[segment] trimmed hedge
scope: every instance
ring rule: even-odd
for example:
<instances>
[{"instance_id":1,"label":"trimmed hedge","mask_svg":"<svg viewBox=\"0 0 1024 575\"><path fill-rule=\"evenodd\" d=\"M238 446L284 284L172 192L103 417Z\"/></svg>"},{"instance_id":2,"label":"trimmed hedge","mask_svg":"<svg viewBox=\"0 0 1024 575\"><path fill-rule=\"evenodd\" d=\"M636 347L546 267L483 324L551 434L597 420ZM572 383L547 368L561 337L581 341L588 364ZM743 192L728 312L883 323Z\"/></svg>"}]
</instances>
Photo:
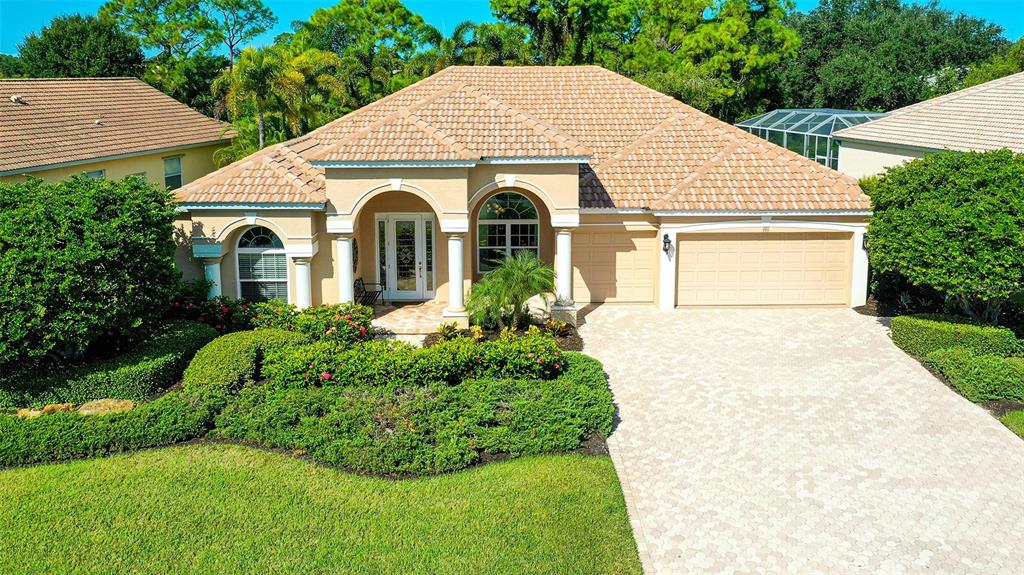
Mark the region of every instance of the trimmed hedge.
<instances>
[{"instance_id":1,"label":"trimmed hedge","mask_svg":"<svg viewBox=\"0 0 1024 575\"><path fill-rule=\"evenodd\" d=\"M92 400L106 398L127 399L139 402L159 390L169 388L180 378L185 367L198 350L217 336L216 331L210 326L190 321L172 321L160 327L153 337L136 349L118 357L77 366L56 368L42 373L27 374L8 381L0 381L0 407L33 407L57 403L81 404Z\"/></svg>"},{"instance_id":2,"label":"trimmed hedge","mask_svg":"<svg viewBox=\"0 0 1024 575\"><path fill-rule=\"evenodd\" d=\"M270 386L276 388L295 388L319 386L380 387L417 387L437 382L456 384L466 378L481 377L552 379L562 371L561 352L553 338L540 332L481 343L464 337L438 343L428 348L419 348L397 341L371 341L345 349L327 341L282 349L268 355L265 370Z\"/></svg>"},{"instance_id":3,"label":"trimmed hedge","mask_svg":"<svg viewBox=\"0 0 1024 575\"><path fill-rule=\"evenodd\" d=\"M182 390L168 393L153 401L144 403L129 412L105 415L83 416L75 412L60 412L30 419L0 414L0 466L56 461L81 457L95 456L176 443L204 435L213 427L215 417L226 405L232 392L242 385L258 380L260 376L260 361L266 350L281 345L290 345L305 340L300 336L278 330L263 330L255 332L238 332L215 339L198 352L186 371Z\"/></svg>"},{"instance_id":4,"label":"trimmed hedge","mask_svg":"<svg viewBox=\"0 0 1024 575\"><path fill-rule=\"evenodd\" d=\"M571 352L565 354L566 370L554 380L495 379L491 378L468 379L457 385L439 382L411 388L332 386L279 389L268 385L248 387L218 416L213 435L257 442L276 447L299 450L325 462L361 472L385 475L426 475L456 470L496 455L514 456L572 450L594 431L607 435L611 430L614 407L601 364L593 358Z\"/></svg>"},{"instance_id":5,"label":"trimmed hedge","mask_svg":"<svg viewBox=\"0 0 1024 575\"><path fill-rule=\"evenodd\" d=\"M253 305L254 314L251 321L252 325L257 328L276 328L303 334L313 341L327 340L346 346L371 338L371 324L374 313L372 307L354 303L326 304L299 309L295 305L275 300L271 300Z\"/></svg>"},{"instance_id":6,"label":"trimmed hedge","mask_svg":"<svg viewBox=\"0 0 1024 575\"><path fill-rule=\"evenodd\" d=\"M243 386L259 380L261 376L263 357L271 350L296 345L308 341L304 336L279 329L261 329L261 330L238 332L219 337L199 351L183 374L183 389L188 390L204 387L216 387L226 392L236 391Z\"/></svg>"},{"instance_id":7,"label":"trimmed hedge","mask_svg":"<svg viewBox=\"0 0 1024 575\"><path fill-rule=\"evenodd\" d=\"M968 349L978 354L991 354L1005 357L1020 353L1020 344L1012 330L1001 327L974 324L965 318L955 316L935 314L922 314L893 317L891 325L891 336L895 344L912 355L923 358L938 350L950 348L959 348Z\"/></svg>"},{"instance_id":8,"label":"trimmed hedge","mask_svg":"<svg viewBox=\"0 0 1024 575\"><path fill-rule=\"evenodd\" d=\"M1004 399L1024 401L1024 358L1005 358L990 354L977 355L969 349L957 348L934 351L924 359L927 364L942 373L955 388L965 397L973 402Z\"/></svg>"}]
</instances>

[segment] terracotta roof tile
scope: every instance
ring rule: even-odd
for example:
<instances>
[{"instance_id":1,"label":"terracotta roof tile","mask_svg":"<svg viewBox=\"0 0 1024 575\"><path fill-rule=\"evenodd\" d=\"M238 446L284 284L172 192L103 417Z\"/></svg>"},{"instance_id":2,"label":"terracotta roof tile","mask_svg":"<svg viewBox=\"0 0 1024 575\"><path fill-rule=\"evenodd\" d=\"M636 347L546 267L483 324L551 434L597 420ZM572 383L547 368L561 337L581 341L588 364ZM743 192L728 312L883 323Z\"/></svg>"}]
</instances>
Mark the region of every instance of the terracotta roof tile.
<instances>
[{"instance_id":1,"label":"terracotta roof tile","mask_svg":"<svg viewBox=\"0 0 1024 575\"><path fill-rule=\"evenodd\" d=\"M855 180L753 136L628 79L596 66L574 67L452 67L337 120L297 140L275 146L182 188L178 196L185 202L238 202L242 196L268 202L292 202L297 194L308 193L307 201L324 202L324 175L310 161L415 161L470 160L492 157L587 156L588 162L580 166L580 201L582 207L675 210L866 210L870 204ZM300 187L267 178L267 163L274 163L304 183ZM278 159L291 153L288 163Z\"/></svg>"},{"instance_id":2,"label":"terracotta roof tile","mask_svg":"<svg viewBox=\"0 0 1024 575\"><path fill-rule=\"evenodd\" d=\"M838 131L832 135L842 139L872 141L935 149L947 149L963 151L979 151L1007 148L1019 153L1024 152L1024 71L893 111L885 117Z\"/></svg>"},{"instance_id":3,"label":"terracotta roof tile","mask_svg":"<svg viewBox=\"0 0 1024 575\"><path fill-rule=\"evenodd\" d=\"M71 78L67 79L0 79L0 172L11 172L50 165L226 140L232 136L228 124L207 117L135 78ZM20 96L20 102L12 101L14 96Z\"/></svg>"}]
</instances>

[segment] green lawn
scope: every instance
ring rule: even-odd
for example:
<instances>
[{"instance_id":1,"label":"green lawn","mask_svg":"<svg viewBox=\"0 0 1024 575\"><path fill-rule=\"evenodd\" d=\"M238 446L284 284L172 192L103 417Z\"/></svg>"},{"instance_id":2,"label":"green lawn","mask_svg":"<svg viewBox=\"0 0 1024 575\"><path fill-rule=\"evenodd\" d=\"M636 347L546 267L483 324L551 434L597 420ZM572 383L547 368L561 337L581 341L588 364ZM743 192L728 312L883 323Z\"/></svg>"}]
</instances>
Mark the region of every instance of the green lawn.
<instances>
[{"instance_id":1,"label":"green lawn","mask_svg":"<svg viewBox=\"0 0 1024 575\"><path fill-rule=\"evenodd\" d=\"M641 571L618 480L610 458L568 455L534 457L480 467L445 476L403 481L362 478L280 455L234 445L194 445L151 450L106 458L0 471L0 573L203 573L392 573L637 574Z\"/></svg>"},{"instance_id":2,"label":"green lawn","mask_svg":"<svg viewBox=\"0 0 1024 575\"><path fill-rule=\"evenodd\" d=\"M1018 435L1024 438L1024 411L1012 411L1007 413L1001 418L1001 422Z\"/></svg>"}]
</instances>

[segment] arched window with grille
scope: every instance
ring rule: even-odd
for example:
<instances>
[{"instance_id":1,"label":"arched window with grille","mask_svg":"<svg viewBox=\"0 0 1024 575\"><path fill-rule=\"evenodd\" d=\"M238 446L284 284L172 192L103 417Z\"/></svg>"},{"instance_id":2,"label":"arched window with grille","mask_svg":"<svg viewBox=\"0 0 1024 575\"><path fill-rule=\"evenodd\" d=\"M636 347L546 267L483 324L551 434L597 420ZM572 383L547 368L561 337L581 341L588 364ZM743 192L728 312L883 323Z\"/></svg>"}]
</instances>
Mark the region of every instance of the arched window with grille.
<instances>
[{"instance_id":1,"label":"arched window with grille","mask_svg":"<svg viewBox=\"0 0 1024 575\"><path fill-rule=\"evenodd\" d=\"M256 226L248 229L240 236L237 248L238 274L240 295L244 299L252 301L265 301L273 299L288 301L288 264L286 252L280 238L266 227Z\"/></svg>"},{"instance_id":2,"label":"arched window with grille","mask_svg":"<svg viewBox=\"0 0 1024 575\"><path fill-rule=\"evenodd\" d=\"M539 219L537 207L525 196L514 192L502 192L487 199L481 208L478 218L477 259L478 271L485 272L493 269L499 261L519 251L530 251L539 257Z\"/></svg>"}]
</instances>

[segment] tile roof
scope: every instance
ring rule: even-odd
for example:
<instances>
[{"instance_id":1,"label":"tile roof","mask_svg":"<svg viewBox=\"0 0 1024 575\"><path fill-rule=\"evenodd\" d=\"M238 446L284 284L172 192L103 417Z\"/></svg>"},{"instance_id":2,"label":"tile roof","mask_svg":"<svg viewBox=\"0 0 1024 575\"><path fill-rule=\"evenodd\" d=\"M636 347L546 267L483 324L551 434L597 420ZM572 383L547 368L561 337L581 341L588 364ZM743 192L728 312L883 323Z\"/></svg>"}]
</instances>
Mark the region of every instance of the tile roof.
<instances>
[{"instance_id":1,"label":"tile roof","mask_svg":"<svg viewBox=\"0 0 1024 575\"><path fill-rule=\"evenodd\" d=\"M229 138L228 125L203 115L136 78L69 78L65 79L0 79L0 174L57 164L86 161L98 158L221 141ZM11 99L20 95L20 103Z\"/></svg>"},{"instance_id":2,"label":"tile roof","mask_svg":"<svg viewBox=\"0 0 1024 575\"><path fill-rule=\"evenodd\" d=\"M1007 148L1019 153L1024 152L1024 71L893 111L886 117L836 132L832 135L841 139L881 142L934 149L948 149L962 151L979 151Z\"/></svg>"},{"instance_id":3,"label":"tile roof","mask_svg":"<svg viewBox=\"0 0 1024 575\"><path fill-rule=\"evenodd\" d=\"M324 202L324 173L310 162L425 161L469 161L500 157L587 157L580 167L580 205L589 208L645 208L661 210L868 210L869 202L855 180L702 113L678 101L600 67L451 67L298 138L266 149L180 188L179 200L188 203ZM273 180L268 166L277 166L292 177Z\"/></svg>"}]
</instances>

